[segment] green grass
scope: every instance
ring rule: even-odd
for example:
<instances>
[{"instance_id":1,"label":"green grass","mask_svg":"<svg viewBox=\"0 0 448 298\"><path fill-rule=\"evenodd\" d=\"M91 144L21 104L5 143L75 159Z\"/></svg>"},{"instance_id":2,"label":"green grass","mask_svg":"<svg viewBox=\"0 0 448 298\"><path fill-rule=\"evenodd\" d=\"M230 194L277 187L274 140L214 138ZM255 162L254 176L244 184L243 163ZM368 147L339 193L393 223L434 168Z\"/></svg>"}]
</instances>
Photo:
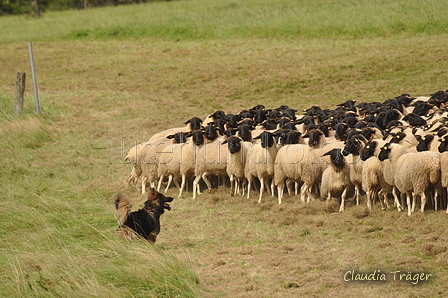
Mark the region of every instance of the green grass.
<instances>
[{"instance_id":1,"label":"green grass","mask_svg":"<svg viewBox=\"0 0 448 298\"><path fill-rule=\"evenodd\" d=\"M116 237L113 201L115 192L126 192L136 198L135 208L139 207L144 198L124 183L131 169L122 160L122 144L125 151L162 129L183 126L185 121L194 116L204 117L217 109L234 113L260 103L272 109L284 103L300 110L314 104L329 107L350 99L361 101L382 101L404 93L419 96L446 89L448 35L444 1L176 1L94 9L83 11L46 12L41 19L23 17L1 17L0 54L0 107L1 193L0 296L13 297L211 297L286 297L360 295L375 297L374 289L360 285L341 285L340 278L344 269L429 270L438 276L436 280L416 288L392 283L383 289L390 297L412 292L416 295L437 297L446 282L446 240L444 214L415 215L410 219L395 212L378 212L361 220L350 214L351 205L343 215L309 211L322 206L303 208L295 197L286 197L281 206L277 206L274 198L266 196L262 204L256 204L256 195L248 199L230 196L225 188L201 195L193 203L189 192L172 203L173 210L162 217L162 232L155 247L139 241L129 242ZM13 113L16 71L29 72L27 41L33 41L42 114L35 114L31 75L27 75L24 112L18 116ZM104 151L91 148L108 147Z\"/></svg>"},{"instance_id":2,"label":"green grass","mask_svg":"<svg viewBox=\"0 0 448 298\"><path fill-rule=\"evenodd\" d=\"M268 37L283 38L332 38L349 37L353 38L391 36L399 34L423 34L430 35L447 33L448 23L445 12L446 1L399 0L395 1L374 0L348 1L339 0L299 1L262 0L256 1L181 1L149 3L144 5L133 5L90 9L83 11L46 12L41 19L34 19L26 16L18 17L1 17L0 24L4 29L0 41L81 39L88 39L159 38L197 40L227 38L264 38Z\"/></svg>"}]
</instances>

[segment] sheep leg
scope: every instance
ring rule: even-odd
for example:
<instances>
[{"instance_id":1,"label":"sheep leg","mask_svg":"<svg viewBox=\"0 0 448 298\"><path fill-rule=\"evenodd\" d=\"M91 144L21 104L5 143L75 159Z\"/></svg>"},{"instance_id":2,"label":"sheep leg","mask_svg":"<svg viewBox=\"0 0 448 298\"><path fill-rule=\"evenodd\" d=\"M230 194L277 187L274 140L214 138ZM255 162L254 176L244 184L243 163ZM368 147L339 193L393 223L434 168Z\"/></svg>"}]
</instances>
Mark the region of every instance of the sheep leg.
<instances>
[{"instance_id":1,"label":"sheep leg","mask_svg":"<svg viewBox=\"0 0 448 298\"><path fill-rule=\"evenodd\" d=\"M247 178L247 199L249 199L251 187L252 181L252 176L251 176ZM447 213L448 211L448 206L447 208Z\"/></svg>"},{"instance_id":2,"label":"sheep leg","mask_svg":"<svg viewBox=\"0 0 448 298\"><path fill-rule=\"evenodd\" d=\"M184 174L182 174L182 178L181 185L178 197L181 197L183 191L185 187L186 181L186 175Z\"/></svg>"},{"instance_id":3,"label":"sheep leg","mask_svg":"<svg viewBox=\"0 0 448 298\"><path fill-rule=\"evenodd\" d=\"M272 178L271 185L271 196L275 196L275 186L274 181Z\"/></svg>"},{"instance_id":4,"label":"sheep leg","mask_svg":"<svg viewBox=\"0 0 448 298\"><path fill-rule=\"evenodd\" d=\"M287 179L286 182L285 181L287 187L288 193L291 197L292 194L292 187L291 185L293 181L291 179Z\"/></svg>"},{"instance_id":5,"label":"sheep leg","mask_svg":"<svg viewBox=\"0 0 448 298\"><path fill-rule=\"evenodd\" d=\"M387 200L387 195L385 194L383 189L381 189L378 193L378 195L382 208L383 211L387 210L386 209L385 204L388 207L389 206ZM383 199L380 198L383 197Z\"/></svg>"},{"instance_id":6,"label":"sheep leg","mask_svg":"<svg viewBox=\"0 0 448 298\"><path fill-rule=\"evenodd\" d=\"M160 192L162 182L164 178L164 175L162 174L159 179L157 189L158 192Z\"/></svg>"},{"instance_id":7,"label":"sheep leg","mask_svg":"<svg viewBox=\"0 0 448 298\"><path fill-rule=\"evenodd\" d=\"M200 174L199 176L195 177L194 181L193 182L193 201L196 197L196 194L198 190L198 194L200 194L199 189L199 182L201 178Z\"/></svg>"},{"instance_id":8,"label":"sheep leg","mask_svg":"<svg viewBox=\"0 0 448 298\"><path fill-rule=\"evenodd\" d=\"M344 212L344 205L347 191L347 187L346 187L343 192L341 196L341 203L339 211L340 213Z\"/></svg>"},{"instance_id":9,"label":"sheep leg","mask_svg":"<svg viewBox=\"0 0 448 298\"><path fill-rule=\"evenodd\" d=\"M416 194L412 194L412 207L411 212L415 212L416 200L416 196L417 196Z\"/></svg>"},{"instance_id":10,"label":"sheep leg","mask_svg":"<svg viewBox=\"0 0 448 298\"><path fill-rule=\"evenodd\" d=\"M264 179L263 178L264 184L264 186L269 194L271 194L273 193L270 193L269 189L270 190L269 182L267 178L266 180Z\"/></svg>"},{"instance_id":11,"label":"sheep leg","mask_svg":"<svg viewBox=\"0 0 448 298\"><path fill-rule=\"evenodd\" d=\"M298 195L299 183L295 182L295 195Z\"/></svg>"},{"instance_id":12,"label":"sheep leg","mask_svg":"<svg viewBox=\"0 0 448 298\"><path fill-rule=\"evenodd\" d=\"M387 209L391 208L390 207L389 203L388 202L388 198L387 193L384 192L383 195L384 199L384 203L385 203Z\"/></svg>"},{"instance_id":13,"label":"sheep leg","mask_svg":"<svg viewBox=\"0 0 448 298\"><path fill-rule=\"evenodd\" d=\"M284 184L282 183L278 185L277 188L278 196L278 200L279 204L281 204L282 196L283 198Z\"/></svg>"},{"instance_id":14,"label":"sheep leg","mask_svg":"<svg viewBox=\"0 0 448 298\"><path fill-rule=\"evenodd\" d=\"M307 185L304 183L301 188L301 202L304 203L305 203L305 196L307 193ZM447 214L448 212L448 204L447 206Z\"/></svg>"},{"instance_id":15,"label":"sheep leg","mask_svg":"<svg viewBox=\"0 0 448 298\"><path fill-rule=\"evenodd\" d=\"M397 190L395 186L394 185L392 192L394 198L394 202L397 207L397 209L399 212L403 211L403 208L399 201L397 193Z\"/></svg>"},{"instance_id":16,"label":"sheep leg","mask_svg":"<svg viewBox=\"0 0 448 298\"><path fill-rule=\"evenodd\" d=\"M236 181L237 182L236 185L235 196L236 194L241 195L241 190L243 190L243 194L244 194L244 190L243 179L237 178Z\"/></svg>"},{"instance_id":17,"label":"sheep leg","mask_svg":"<svg viewBox=\"0 0 448 298\"><path fill-rule=\"evenodd\" d=\"M243 196L245 195L245 191L247 190L248 183L247 179L244 179L242 187L243 188L242 195Z\"/></svg>"},{"instance_id":18,"label":"sheep leg","mask_svg":"<svg viewBox=\"0 0 448 298\"><path fill-rule=\"evenodd\" d=\"M132 171L128 177L127 181L127 185L128 187L131 183L131 181L134 185L135 183L135 170L133 167Z\"/></svg>"},{"instance_id":19,"label":"sheep leg","mask_svg":"<svg viewBox=\"0 0 448 298\"><path fill-rule=\"evenodd\" d=\"M446 202L447 206L446 213L448 213L448 189L446 188L442 188L442 201Z\"/></svg>"},{"instance_id":20,"label":"sheep leg","mask_svg":"<svg viewBox=\"0 0 448 298\"><path fill-rule=\"evenodd\" d=\"M370 211L372 210L372 206L371 201L372 192L370 189L366 192L367 202L367 207Z\"/></svg>"},{"instance_id":21,"label":"sheep leg","mask_svg":"<svg viewBox=\"0 0 448 298\"><path fill-rule=\"evenodd\" d=\"M259 178L260 180L260 194L259 198L258 203L261 203L261 201L264 189L264 177Z\"/></svg>"},{"instance_id":22,"label":"sheep leg","mask_svg":"<svg viewBox=\"0 0 448 298\"><path fill-rule=\"evenodd\" d=\"M359 198L360 194L359 185L355 185L355 191L356 205L359 205Z\"/></svg>"},{"instance_id":23,"label":"sheep leg","mask_svg":"<svg viewBox=\"0 0 448 298\"><path fill-rule=\"evenodd\" d=\"M150 188L152 188L156 189L157 184L156 186L157 181L151 181L150 184Z\"/></svg>"},{"instance_id":24,"label":"sheep leg","mask_svg":"<svg viewBox=\"0 0 448 298\"><path fill-rule=\"evenodd\" d=\"M173 179L173 181L176 187L180 190L180 185L179 184L178 177L174 176Z\"/></svg>"},{"instance_id":25,"label":"sheep leg","mask_svg":"<svg viewBox=\"0 0 448 298\"><path fill-rule=\"evenodd\" d=\"M410 199L411 194L408 192L407 194L406 192L406 196L408 211L408 216L411 216L411 197Z\"/></svg>"},{"instance_id":26,"label":"sheep leg","mask_svg":"<svg viewBox=\"0 0 448 298\"><path fill-rule=\"evenodd\" d=\"M167 185L164 191L165 194L168 190L173 180L173 175L169 175Z\"/></svg>"},{"instance_id":27,"label":"sheep leg","mask_svg":"<svg viewBox=\"0 0 448 298\"><path fill-rule=\"evenodd\" d=\"M142 194L145 194L146 192L146 184L148 179L149 178L145 176L145 177L142 178L142 184L141 182L142 188Z\"/></svg>"},{"instance_id":28,"label":"sheep leg","mask_svg":"<svg viewBox=\"0 0 448 298\"><path fill-rule=\"evenodd\" d=\"M236 187L237 188L235 184L235 182L234 175L230 175L229 180L230 178L230 193L232 196L235 195L236 191Z\"/></svg>"},{"instance_id":29,"label":"sheep leg","mask_svg":"<svg viewBox=\"0 0 448 298\"><path fill-rule=\"evenodd\" d=\"M425 192L424 191L421 195L421 212L424 213L424 211L427 199L426 196Z\"/></svg>"},{"instance_id":30,"label":"sheep leg","mask_svg":"<svg viewBox=\"0 0 448 298\"><path fill-rule=\"evenodd\" d=\"M210 192L212 191L212 187L211 183L208 178L207 175L208 177L208 173L204 173L203 175L202 173L202 178L206 184L209 191Z\"/></svg>"},{"instance_id":31,"label":"sheep leg","mask_svg":"<svg viewBox=\"0 0 448 298\"><path fill-rule=\"evenodd\" d=\"M438 204L439 196L439 192L437 189L434 194L434 204L435 212L439 211L438 210Z\"/></svg>"}]
</instances>

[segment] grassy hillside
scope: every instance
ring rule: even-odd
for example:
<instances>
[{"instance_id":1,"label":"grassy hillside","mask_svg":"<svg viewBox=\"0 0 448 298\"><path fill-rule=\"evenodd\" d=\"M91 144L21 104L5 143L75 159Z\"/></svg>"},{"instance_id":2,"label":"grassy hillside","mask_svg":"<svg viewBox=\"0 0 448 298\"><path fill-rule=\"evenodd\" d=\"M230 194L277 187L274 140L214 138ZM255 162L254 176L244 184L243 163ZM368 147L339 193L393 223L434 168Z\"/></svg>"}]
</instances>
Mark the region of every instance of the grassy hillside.
<instances>
[{"instance_id":1,"label":"grassy hillside","mask_svg":"<svg viewBox=\"0 0 448 298\"><path fill-rule=\"evenodd\" d=\"M121 159L134 144L165 128L178 127L193 116L203 117L218 109L234 113L260 103L273 108L283 104L302 109L316 103L326 108L350 99L361 101L382 101L404 93L419 96L446 89L448 37L444 1L260 1L221 1L177 1L44 14L42 18L2 17L0 40L0 133L1 199L0 296L11 297L288 297L308 296L357 297L409 296L442 297L447 278L445 265L447 260L446 216L445 212L416 214L410 218L393 210L382 213L377 205L372 215L364 217L363 209L349 204L344 214L333 213L331 208L319 202L302 206L296 196L286 196L281 206L267 194L259 205L255 192L250 199L230 196L225 187L200 195L194 203L189 191L172 203L173 210L163 216L161 233L155 247L139 241L129 242L115 236L114 193L125 192L136 198L135 207L139 207L145 198L125 183L130 167ZM381 283L348 283L343 280L344 273L350 270L388 272L388 281ZM17 71L28 72L24 114L15 116L12 108ZM42 114L35 115L27 41L33 41ZM389 271L429 272L435 277L416 286L409 282L392 281ZM176 189L169 189L169 195L176 195Z\"/></svg>"},{"instance_id":2,"label":"grassy hillside","mask_svg":"<svg viewBox=\"0 0 448 298\"><path fill-rule=\"evenodd\" d=\"M0 21L4 29L0 41L77 39L132 38L141 37L196 40L259 37L298 38L302 37L321 38L355 37L385 37L401 34L411 35L418 34L436 35L442 33L447 33L448 23L445 13L446 2L438 0L429 2L420 0L376 1L362 0L358 1L332 0L301 1L287 0L213 1L200 0L196 1L179 1L151 3L143 5L134 5L63 12L46 12L41 19L31 19L27 17L3 17Z\"/></svg>"}]
</instances>

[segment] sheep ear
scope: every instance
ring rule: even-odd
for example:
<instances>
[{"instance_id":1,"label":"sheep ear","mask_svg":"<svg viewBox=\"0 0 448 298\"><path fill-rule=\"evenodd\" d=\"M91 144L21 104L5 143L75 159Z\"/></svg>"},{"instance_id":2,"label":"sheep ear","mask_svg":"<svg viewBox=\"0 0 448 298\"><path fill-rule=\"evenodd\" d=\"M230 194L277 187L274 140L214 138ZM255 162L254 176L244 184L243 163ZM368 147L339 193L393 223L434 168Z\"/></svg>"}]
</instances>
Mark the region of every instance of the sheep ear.
<instances>
[{"instance_id":1,"label":"sheep ear","mask_svg":"<svg viewBox=\"0 0 448 298\"><path fill-rule=\"evenodd\" d=\"M173 139L174 137L174 135L169 135L165 138L169 139Z\"/></svg>"},{"instance_id":2,"label":"sheep ear","mask_svg":"<svg viewBox=\"0 0 448 298\"><path fill-rule=\"evenodd\" d=\"M227 144L228 142L228 140L226 140L222 142L221 145Z\"/></svg>"},{"instance_id":3,"label":"sheep ear","mask_svg":"<svg viewBox=\"0 0 448 298\"><path fill-rule=\"evenodd\" d=\"M331 155L331 152L333 151L330 151L326 152L326 153L322 155L322 157L325 156Z\"/></svg>"}]
</instances>

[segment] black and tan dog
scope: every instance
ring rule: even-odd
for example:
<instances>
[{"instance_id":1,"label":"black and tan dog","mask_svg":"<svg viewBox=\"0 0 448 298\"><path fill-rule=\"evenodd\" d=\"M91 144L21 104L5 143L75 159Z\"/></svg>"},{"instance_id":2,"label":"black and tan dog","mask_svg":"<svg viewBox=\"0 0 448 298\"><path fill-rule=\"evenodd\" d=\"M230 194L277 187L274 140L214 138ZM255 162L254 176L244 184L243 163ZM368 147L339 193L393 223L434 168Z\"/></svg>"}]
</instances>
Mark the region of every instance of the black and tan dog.
<instances>
[{"instance_id":1,"label":"black and tan dog","mask_svg":"<svg viewBox=\"0 0 448 298\"><path fill-rule=\"evenodd\" d=\"M171 210L171 206L167 203L173 201L173 197L166 197L162 194L158 192L153 188L151 188L148 193L148 200L144 203L144 207L137 211L131 212L131 201L127 195L121 193L117 194L117 198L115 202L119 224L117 231L119 235L130 240L140 238L154 243L160 231L160 216L164 213L164 209Z\"/></svg>"}]
</instances>

